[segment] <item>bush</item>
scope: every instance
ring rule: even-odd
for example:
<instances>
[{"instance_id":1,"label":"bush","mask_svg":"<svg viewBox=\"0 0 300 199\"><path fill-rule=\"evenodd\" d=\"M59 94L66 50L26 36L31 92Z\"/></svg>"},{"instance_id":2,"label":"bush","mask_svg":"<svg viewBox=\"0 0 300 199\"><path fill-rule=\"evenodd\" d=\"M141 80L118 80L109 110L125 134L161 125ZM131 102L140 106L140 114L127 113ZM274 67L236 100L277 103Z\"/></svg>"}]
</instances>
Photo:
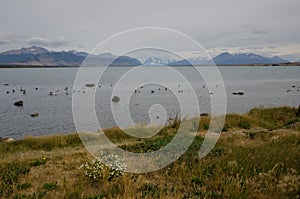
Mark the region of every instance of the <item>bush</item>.
<instances>
[{"instance_id":1,"label":"bush","mask_svg":"<svg viewBox=\"0 0 300 199\"><path fill-rule=\"evenodd\" d=\"M27 189L33 185L30 183L25 182L27 183L18 184L17 187L18 190L23 190Z\"/></svg>"},{"instance_id":2,"label":"bush","mask_svg":"<svg viewBox=\"0 0 300 199\"><path fill-rule=\"evenodd\" d=\"M142 197L150 196L151 197L159 198L160 192L160 190L157 185L155 185L151 183L145 183L147 184L143 184L141 188L139 189L142 195Z\"/></svg>"},{"instance_id":3,"label":"bush","mask_svg":"<svg viewBox=\"0 0 300 199\"><path fill-rule=\"evenodd\" d=\"M30 162L30 166L36 166L45 165L47 163L47 159L45 157L41 157L43 158L35 159L31 164Z\"/></svg>"},{"instance_id":4,"label":"bush","mask_svg":"<svg viewBox=\"0 0 300 199\"><path fill-rule=\"evenodd\" d=\"M256 135L256 133L254 132L251 132L247 133L247 134L250 139L254 139Z\"/></svg>"},{"instance_id":5,"label":"bush","mask_svg":"<svg viewBox=\"0 0 300 199\"><path fill-rule=\"evenodd\" d=\"M300 105L299 105L296 111L296 117L300 117Z\"/></svg>"},{"instance_id":6,"label":"bush","mask_svg":"<svg viewBox=\"0 0 300 199\"><path fill-rule=\"evenodd\" d=\"M222 131L223 132L227 132L229 129L230 128L228 124L224 124Z\"/></svg>"},{"instance_id":7,"label":"bush","mask_svg":"<svg viewBox=\"0 0 300 199\"><path fill-rule=\"evenodd\" d=\"M169 121L169 127L174 129L178 129L181 123L181 120L178 116L177 114L174 119L170 120Z\"/></svg>"},{"instance_id":8,"label":"bush","mask_svg":"<svg viewBox=\"0 0 300 199\"><path fill-rule=\"evenodd\" d=\"M195 177L193 178L192 179L192 183L191 183L193 188L195 188L202 185L203 181L200 177Z\"/></svg>"},{"instance_id":9,"label":"bush","mask_svg":"<svg viewBox=\"0 0 300 199\"><path fill-rule=\"evenodd\" d=\"M57 182L51 182L43 184L43 189L47 190L47 191L55 189L57 186Z\"/></svg>"},{"instance_id":10,"label":"bush","mask_svg":"<svg viewBox=\"0 0 300 199\"><path fill-rule=\"evenodd\" d=\"M245 120L242 120L238 123L238 127L245 129L250 129L251 127L251 125L249 121Z\"/></svg>"}]
</instances>

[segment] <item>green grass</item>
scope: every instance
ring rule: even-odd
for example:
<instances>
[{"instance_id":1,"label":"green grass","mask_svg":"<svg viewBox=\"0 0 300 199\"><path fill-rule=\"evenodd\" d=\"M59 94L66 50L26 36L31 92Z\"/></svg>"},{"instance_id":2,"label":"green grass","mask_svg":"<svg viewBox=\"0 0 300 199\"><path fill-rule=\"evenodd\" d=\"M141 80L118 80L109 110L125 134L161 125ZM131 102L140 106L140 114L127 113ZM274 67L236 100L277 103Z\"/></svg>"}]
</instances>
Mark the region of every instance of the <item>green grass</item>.
<instances>
[{"instance_id":1,"label":"green grass","mask_svg":"<svg viewBox=\"0 0 300 199\"><path fill-rule=\"evenodd\" d=\"M29 172L30 169L27 163L21 162L11 162L9 163L5 163L0 165L0 197L4 197L3 198L10 196L13 192L15 184L17 184L19 180L20 176L21 176Z\"/></svg>"},{"instance_id":2,"label":"green grass","mask_svg":"<svg viewBox=\"0 0 300 199\"><path fill-rule=\"evenodd\" d=\"M50 151L56 148L60 148L72 146L82 146L82 142L77 134L70 134L65 136L59 135L40 137L27 137L21 140L15 141L16 142L5 143L5 142L0 144L0 156L7 153L13 153L24 150L39 150Z\"/></svg>"},{"instance_id":3,"label":"green grass","mask_svg":"<svg viewBox=\"0 0 300 199\"><path fill-rule=\"evenodd\" d=\"M234 128L249 129L252 127L259 127L264 128L270 130L274 130L284 128L292 128L291 126L296 123L300 121L300 106L297 108L284 107L272 108L256 108L252 109L246 114L241 115L237 114L227 114L225 120L223 131L224 132L228 131L230 128ZM198 131L207 130L209 126L210 117L201 117L199 122L199 126Z\"/></svg>"},{"instance_id":4,"label":"green grass","mask_svg":"<svg viewBox=\"0 0 300 199\"><path fill-rule=\"evenodd\" d=\"M43 189L47 191L52 190L54 190L57 186L57 182L51 182L43 184Z\"/></svg>"},{"instance_id":5,"label":"green grass","mask_svg":"<svg viewBox=\"0 0 300 199\"><path fill-rule=\"evenodd\" d=\"M271 130L276 129L282 128L288 125L296 122L299 118L299 115L297 119L297 112L299 112L299 106L296 110L296 108L284 107L281 107L277 108L255 108L249 111L249 114L248 112L249 117L254 119L256 124L260 126Z\"/></svg>"},{"instance_id":6,"label":"green grass","mask_svg":"<svg viewBox=\"0 0 300 199\"><path fill-rule=\"evenodd\" d=\"M27 183L22 183L17 185L17 189L20 190L24 190L29 188L33 185L31 183L25 182Z\"/></svg>"}]
</instances>

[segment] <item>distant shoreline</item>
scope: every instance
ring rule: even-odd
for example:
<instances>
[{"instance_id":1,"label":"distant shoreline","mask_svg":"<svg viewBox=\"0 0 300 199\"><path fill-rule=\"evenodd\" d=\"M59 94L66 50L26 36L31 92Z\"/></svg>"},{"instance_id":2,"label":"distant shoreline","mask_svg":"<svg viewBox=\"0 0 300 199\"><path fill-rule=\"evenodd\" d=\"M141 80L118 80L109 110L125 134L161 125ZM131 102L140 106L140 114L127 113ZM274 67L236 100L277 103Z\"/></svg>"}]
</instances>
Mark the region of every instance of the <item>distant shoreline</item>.
<instances>
[{"instance_id":1,"label":"distant shoreline","mask_svg":"<svg viewBox=\"0 0 300 199\"><path fill-rule=\"evenodd\" d=\"M78 68L81 66L51 66L35 65L0 65L0 68Z\"/></svg>"},{"instance_id":2,"label":"distant shoreline","mask_svg":"<svg viewBox=\"0 0 300 199\"><path fill-rule=\"evenodd\" d=\"M282 66L286 67L295 66L300 66L300 62L292 62L294 63L289 63L271 64L234 64L218 65L215 66L219 66L223 67L230 66L234 66L238 67L251 66L257 67L264 66L262 67L269 66L267 67L278 66ZM0 68L80 68L80 66L71 66L67 65L63 66L64 65L59 66L45 65L0 65ZM191 67L192 65L177 65L173 66L174 65L168 67ZM215 65L194 65L195 66L204 67L213 66ZM134 66L118 66L121 67L136 67ZM155 67L163 67L161 66L152 66ZM117 66L110 66L113 67L119 67ZM103 66L98 66L101 67ZM142 66L141 64L140 66ZM94 65L93 67L95 67Z\"/></svg>"}]
</instances>

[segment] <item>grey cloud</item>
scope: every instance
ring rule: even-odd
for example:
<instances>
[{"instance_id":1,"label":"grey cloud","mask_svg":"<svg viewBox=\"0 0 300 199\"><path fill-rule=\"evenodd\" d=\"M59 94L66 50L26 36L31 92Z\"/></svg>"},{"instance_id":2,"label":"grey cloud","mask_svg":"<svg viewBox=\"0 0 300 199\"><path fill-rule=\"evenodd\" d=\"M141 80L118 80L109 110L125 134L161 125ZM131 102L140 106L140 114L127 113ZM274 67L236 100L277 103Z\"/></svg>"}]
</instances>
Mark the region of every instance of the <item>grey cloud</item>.
<instances>
[{"instance_id":1,"label":"grey cloud","mask_svg":"<svg viewBox=\"0 0 300 199\"><path fill-rule=\"evenodd\" d=\"M266 27L260 27L256 28L252 30L252 34L269 34L271 32L270 28Z\"/></svg>"},{"instance_id":2,"label":"grey cloud","mask_svg":"<svg viewBox=\"0 0 300 199\"><path fill-rule=\"evenodd\" d=\"M2 40L4 39L0 39L0 45L5 45L11 43L11 41L6 39Z\"/></svg>"},{"instance_id":3,"label":"grey cloud","mask_svg":"<svg viewBox=\"0 0 300 199\"><path fill-rule=\"evenodd\" d=\"M70 44L70 43L63 38L52 38L36 37L32 37L28 39L27 44L32 45L42 46L47 47L55 47L53 48L59 47L66 46Z\"/></svg>"},{"instance_id":4,"label":"grey cloud","mask_svg":"<svg viewBox=\"0 0 300 199\"><path fill-rule=\"evenodd\" d=\"M260 50L264 48L261 47L256 46L252 47L244 47L239 49L242 50L249 50L253 51L256 50Z\"/></svg>"},{"instance_id":5,"label":"grey cloud","mask_svg":"<svg viewBox=\"0 0 300 199\"><path fill-rule=\"evenodd\" d=\"M4 30L4 29L0 27L0 45L5 45L10 44L16 42L21 39L21 37L15 34L13 34Z\"/></svg>"},{"instance_id":6,"label":"grey cloud","mask_svg":"<svg viewBox=\"0 0 300 199\"><path fill-rule=\"evenodd\" d=\"M73 47L88 51L92 49L98 44L114 34L132 28L150 26L156 26L174 29L188 34L200 43L206 48L224 48L235 47L240 48L250 46L281 46L299 42L300 26L297 26L300 15L299 9L300 5L300 0L277 0L257 0L249 1L231 0L209 1L199 0L183 1L161 0L143 1L137 0L117 1L103 0L75 1L71 3L67 0L54 1L48 0L41 1L33 0L25 1L1 1L0 6L0 25L10 32L22 35L23 39L3 39L0 35L0 41L7 44L5 48L9 49L15 46L21 47L25 44L32 44L55 48L68 48ZM57 38L58 35L68 39ZM40 36L37 38L30 38L34 36ZM0 49L4 49L3 45Z\"/></svg>"},{"instance_id":7,"label":"grey cloud","mask_svg":"<svg viewBox=\"0 0 300 199\"><path fill-rule=\"evenodd\" d=\"M300 60L300 53L298 54L285 54L279 56L281 57L292 61L296 61L299 62Z\"/></svg>"}]
</instances>

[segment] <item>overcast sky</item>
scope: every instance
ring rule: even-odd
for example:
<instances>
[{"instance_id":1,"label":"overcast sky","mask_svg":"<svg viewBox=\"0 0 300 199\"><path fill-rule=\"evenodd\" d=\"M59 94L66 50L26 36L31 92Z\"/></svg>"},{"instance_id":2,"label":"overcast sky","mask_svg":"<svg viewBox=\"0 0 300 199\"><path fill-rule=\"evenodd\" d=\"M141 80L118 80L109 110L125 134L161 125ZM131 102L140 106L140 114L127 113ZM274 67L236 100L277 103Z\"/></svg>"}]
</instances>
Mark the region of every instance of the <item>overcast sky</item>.
<instances>
[{"instance_id":1,"label":"overcast sky","mask_svg":"<svg viewBox=\"0 0 300 199\"><path fill-rule=\"evenodd\" d=\"M166 0L153 0L149 1L137 0L89 0L82 1L62 0L2 0L0 4L0 51L35 45L45 47L51 50L71 50L89 51L102 41L112 35L125 30L140 27L151 26L169 28L185 33L193 38L212 54L228 51L233 53L240 52L250 52L262 54L268 56L279 55L293 60L300 59L300 27L299 23L300 17L300 0L188 0L184 1Z\"/></svg>"}]
</instances>

